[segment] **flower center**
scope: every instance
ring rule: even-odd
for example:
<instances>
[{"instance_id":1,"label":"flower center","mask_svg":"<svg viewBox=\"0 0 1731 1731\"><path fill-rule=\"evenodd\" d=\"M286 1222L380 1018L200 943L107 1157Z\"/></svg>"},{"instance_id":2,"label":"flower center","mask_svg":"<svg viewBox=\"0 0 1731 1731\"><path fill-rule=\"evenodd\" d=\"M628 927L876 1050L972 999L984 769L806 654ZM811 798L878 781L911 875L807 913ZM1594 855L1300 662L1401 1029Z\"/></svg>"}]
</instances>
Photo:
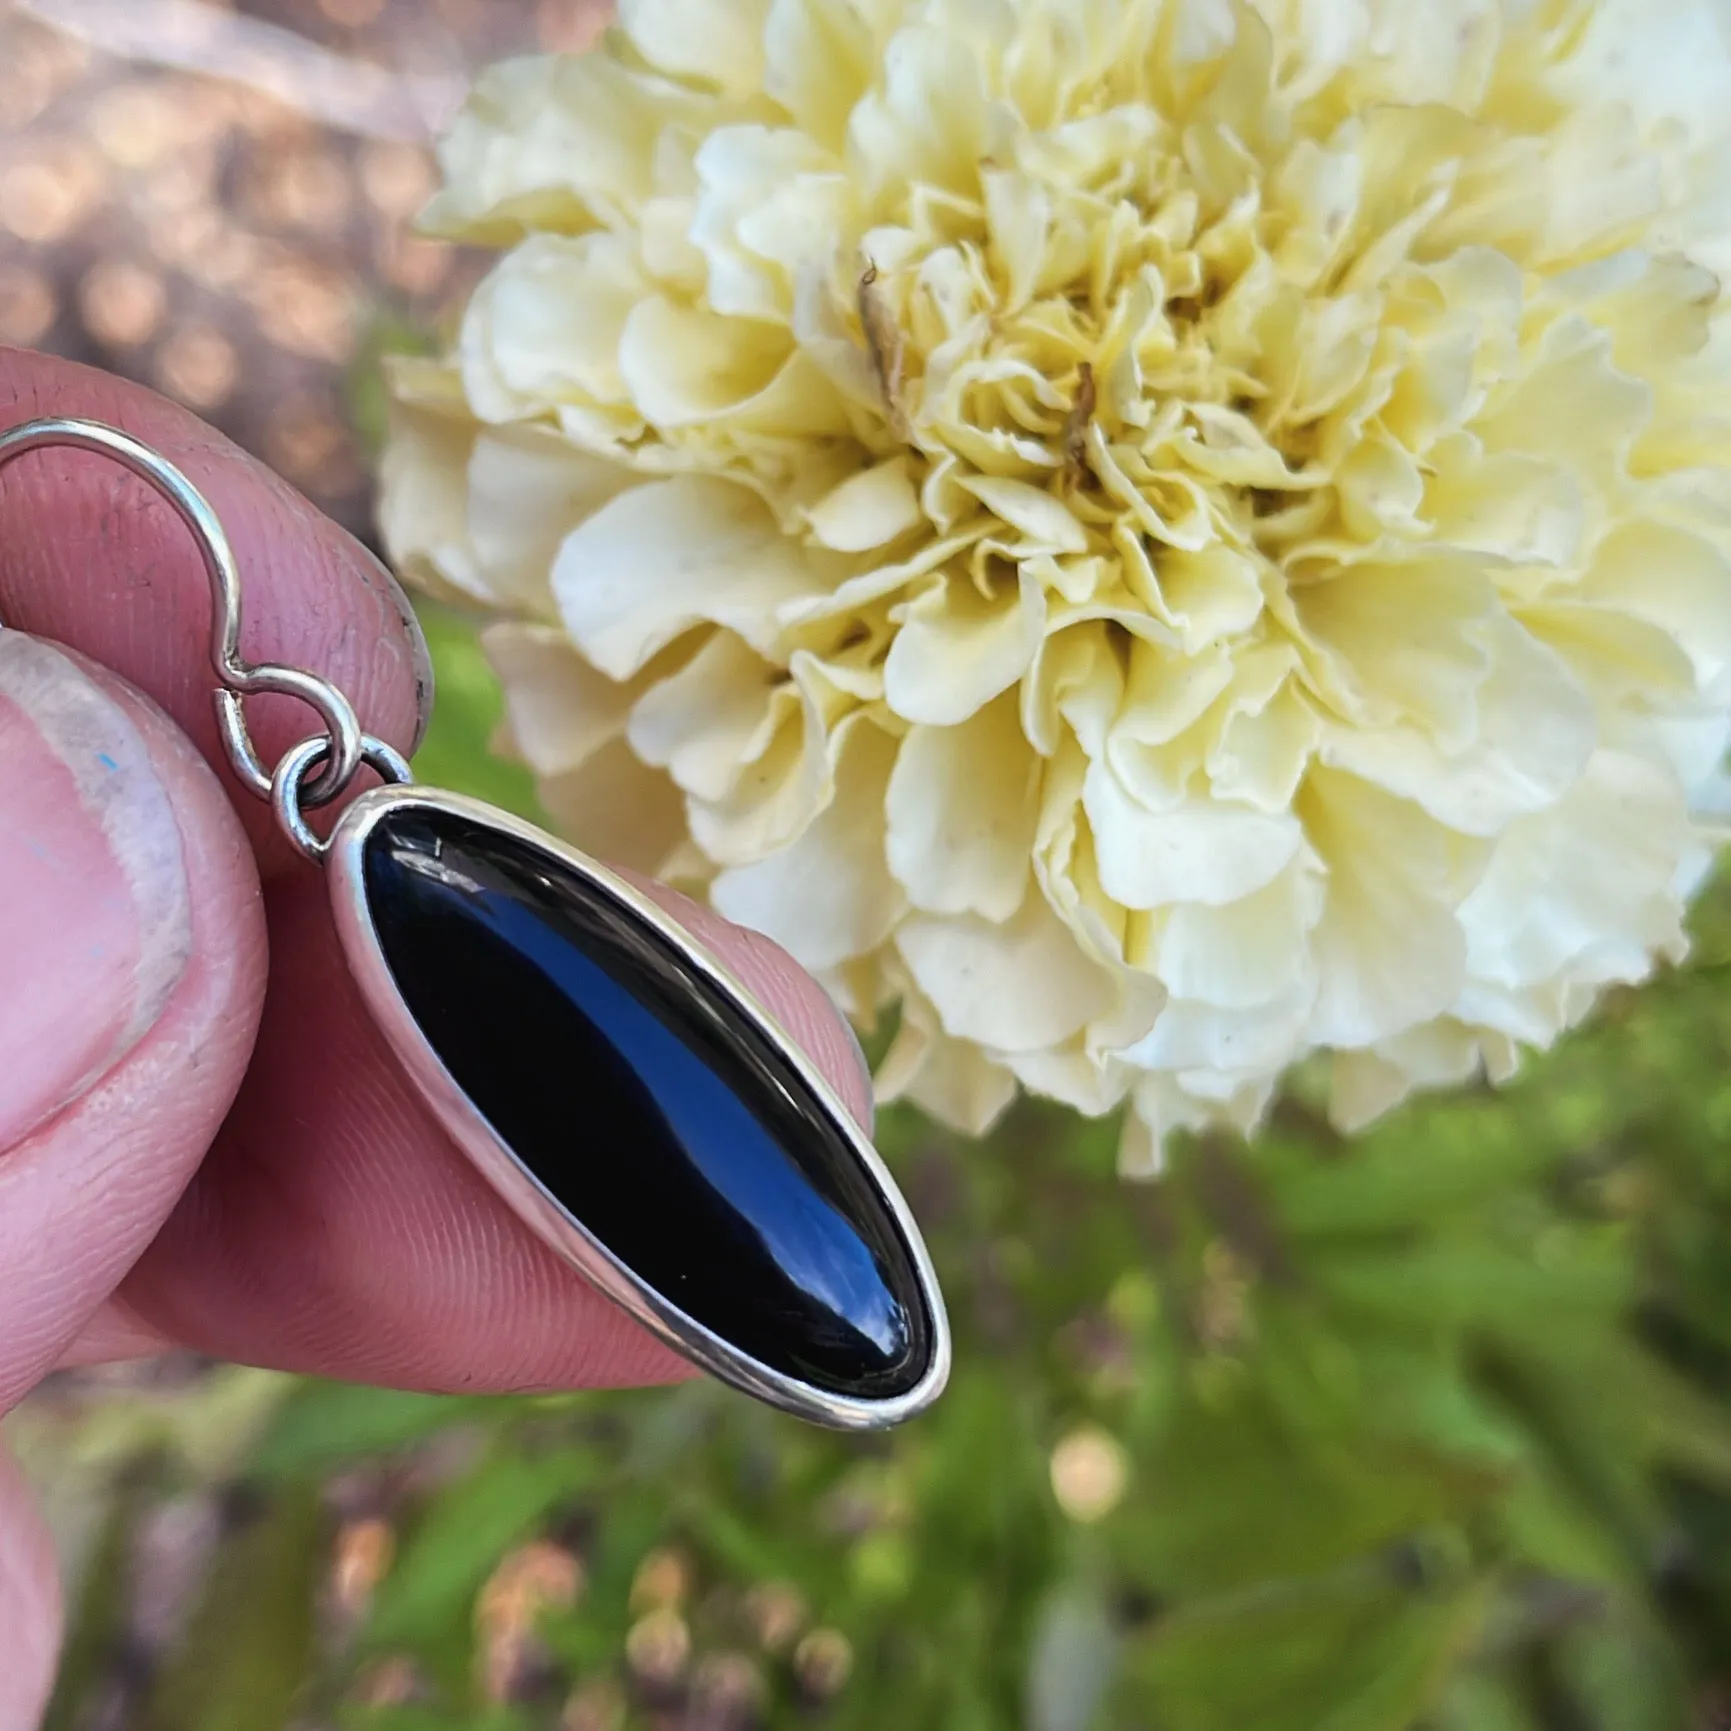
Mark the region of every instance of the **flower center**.
<instances>
[{"instance_id":1,"label":"flower center","mask_svg":"<svg viewBox=\"0 0 1731 1731\"><path fill-rule=\"evenodd\" d=\"M1369 244L1342 247L1345 208L1306 228L1270 201L1264 170L1221 128L1160 129L1090 178L987 170L981 203L917 190L909 196L906 227L874 230L863 242L854 309L882 405L885 446L914 452L918 479L978 474L1045 489L1089 527L1106 528L1129 513L1152 540L1193 548L1219 537L1278 562L1298 544L1344 531L1331 469L1356 446L1379 403L1372 375L1385 296L1354 278ZM1095 117L1104 135L1153 124L1145 110ZM1383 238L1382 280L1409 255L1413 234ZM1051 134L1027 155L1059 150Z\"/></svg>"}]
</instances>

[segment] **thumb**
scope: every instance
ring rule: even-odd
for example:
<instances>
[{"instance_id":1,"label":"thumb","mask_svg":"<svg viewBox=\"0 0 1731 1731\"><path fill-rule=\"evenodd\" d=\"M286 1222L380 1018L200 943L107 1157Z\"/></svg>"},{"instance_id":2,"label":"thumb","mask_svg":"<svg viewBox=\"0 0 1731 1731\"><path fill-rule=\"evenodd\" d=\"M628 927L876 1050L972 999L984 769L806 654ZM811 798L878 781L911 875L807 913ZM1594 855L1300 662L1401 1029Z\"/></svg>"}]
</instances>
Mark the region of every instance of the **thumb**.
<instances>
[{"instance_id":1,"label":"thumb","mask_svg":"<svg viewBox=\"0 0 1731 1731\"><path fill-rule=\"evenodd\" d=\"M237 1090L251 1050L266 970L257 874L239 822L205 763L160 712L112 677L65 650L13 630L0 630L0 1414L17 1402L78 1336L152 1238L198 1163ZM0 1466L0 1731L28 1727L41 1692L53 1595L13 1484Z\"/></svg>"}]
</instances>

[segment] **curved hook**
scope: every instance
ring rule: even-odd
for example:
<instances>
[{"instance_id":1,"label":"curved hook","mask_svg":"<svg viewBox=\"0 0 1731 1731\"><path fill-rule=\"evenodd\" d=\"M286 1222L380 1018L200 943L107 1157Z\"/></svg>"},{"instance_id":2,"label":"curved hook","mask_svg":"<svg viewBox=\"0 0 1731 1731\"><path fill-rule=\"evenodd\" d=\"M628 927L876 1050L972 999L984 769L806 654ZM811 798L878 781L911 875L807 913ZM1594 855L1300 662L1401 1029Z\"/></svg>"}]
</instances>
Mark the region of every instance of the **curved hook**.
<instances>
[{"instance_id":1,"label":"curved hook","mask_svg":"<svg viewBox=\"0 0 1731 1731\"><path fill-rule=\"evenodd\" d=\"M79 448L108 456L144 481L176 511L195 539L209 579L213 611L210 660L220 688L215 695L219 726L230 761L240 779L261 799L271 798L273 777L260 758L247 730L240 697L246 693L277 692L298 697L318 713L326 728L330 762L304 790L303 803L313 807L338 797L357 773L363 758L364 734L352 705L343 693L318 676L299 669L246 662L240 652L242 594L239 574L228 538L213 508L186 476L162 456L123 431L96 421L46 417L0 432L0 467L31 451L56 447Z\"/></svg>"}]
</instances>

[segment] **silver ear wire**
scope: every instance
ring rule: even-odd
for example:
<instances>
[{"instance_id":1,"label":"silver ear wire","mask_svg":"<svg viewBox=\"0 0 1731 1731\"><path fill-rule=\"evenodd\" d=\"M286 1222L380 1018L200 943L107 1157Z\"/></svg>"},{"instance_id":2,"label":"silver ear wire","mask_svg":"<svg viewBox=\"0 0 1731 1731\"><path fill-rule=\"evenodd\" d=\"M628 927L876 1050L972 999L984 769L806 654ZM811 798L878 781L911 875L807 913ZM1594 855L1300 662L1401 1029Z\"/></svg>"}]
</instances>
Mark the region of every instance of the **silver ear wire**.
<instances>
[{"instance_id":1,"label":"silver ear wire","mask_svg":"<svg viewBox=\"0 0 1731 1731\"><path fill-rule=\"evenodd\" d=\"M188 478L157 452L116 428L90 420L49 418L26 423L0 434L0 468L31 451L73 447L107 456L144 481L173 508L192 533L208 575L212 600L210 660L218 684L214 696L219 728L230 764L243 784L259 798L291 808L292 819L283 825L302 852L317 857L302 839L310 834L300 810L326 805L345 792L365 761L393 778L407 780L406 765L387 745L366 735L351 702L336 686L307 670L269 663L250 664L241 654L242 593L240 577L228 538L213 508ZM275 787L280 775L264 764L251 737L244 714L243 697L264 692L294 696L312 708L323 722L323 732L309 738L319 749L306 757L284 793ZM313 762L324 763L316 776L301 781Z\"/></svg>"}]
</instances>

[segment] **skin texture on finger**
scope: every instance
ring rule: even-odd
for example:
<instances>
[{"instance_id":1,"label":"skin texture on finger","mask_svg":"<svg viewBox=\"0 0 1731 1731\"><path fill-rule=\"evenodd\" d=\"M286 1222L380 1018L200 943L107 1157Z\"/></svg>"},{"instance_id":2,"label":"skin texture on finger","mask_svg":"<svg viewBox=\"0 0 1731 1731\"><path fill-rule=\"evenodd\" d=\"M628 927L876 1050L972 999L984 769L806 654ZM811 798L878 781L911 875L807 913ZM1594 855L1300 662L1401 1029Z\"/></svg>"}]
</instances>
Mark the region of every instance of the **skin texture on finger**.
<instances>
[{"instance_id":1,"label":"skin texture on finger","mask_svg":"<svg viewBox=\"0 0 1731 1731\"><path fill-rule=\"evenodd\" d=\"M35 1731L53 1687L61 1616L60 1593L52 1540L34 1507L22 1476L4 1448L0 1448L0 1731Z\"/></svg>"},{"instance_id":2,"label":"skin texture on finger","mask_svg":"<svg viewBox=\"0 0 1731 1731\"><path fill-rule=\"evenodd\" d=\"M62 1355L138 1257L174 1206L234 1098L249 1059L264 989L266 949L261 897L250 849L228 801L203 760L160 712L99 669L83 664L140 739L178 821L191 918L191 952L161 1013L117 1064L82 1095L0 1154L0 1412L15 1403Z\"/></svg>"},{"instance_id":3,"label":"skin texture on finger","mask_svg":"<svg viewBox=\"0 0 1731 1731\"><path fill-rule=\"evenodd\" d=\"M351 699L367 729L403 751L415 745L431 704L431 674L425 649L400 588L366 551L283 482L184 410L115 377L46 356L0 347L0 429L45 415L97 419L131 433L180 467L211 502L235 549L243 587L243 653L250 659L304 667L331 679ZM211 604L207 577L190 531L148 485L100 454L48 449L23 456L0 470L0 622L77 648L151 697L196 743L233 789L215 726L209 656ZM312 712L291 699L266 697L247 700L249 726L267 765L320 726ZM263 803L242 795L237 802L267 876L296 862Z\"/></svg>"},{"instance_id":4,"label":"skin texture on finger","mask_svg":"<svg viewBox=\"0 0 1731 1731\"><path fill-rule=\"evenodd\" d=\"M524 1229L436 1125L395 1064L341 968L321 884L272 885L275 958L258 1055L230 1120L176 1213L123 1288L124 1302L148 1325L208 1353L267 1366L423 1389L522 1391L636 1384L687 1375L686 1367ZM820 990L782 951L664 889L655 891L735 971L818 1061L862 1121L870 1122L869 1084L846 1031ZM630 1159L631 1150L597 1146L595 1159ZM573 1135L582 1135L582 1101L573 1101Z\"/></svg>"},{"instance_id":5,"label":"skin texture on finger","mask_svg":"<svg viewBox=\"0 0 1731 1731\"><path fill-rule=\"evenodd\" d=\"M120 1300L111 1298L100 1307L56 1360L54 1370L91 1367L158 1356L174 1349L178 1344L143 1322Z\"/></svg>"}]
</instances>

